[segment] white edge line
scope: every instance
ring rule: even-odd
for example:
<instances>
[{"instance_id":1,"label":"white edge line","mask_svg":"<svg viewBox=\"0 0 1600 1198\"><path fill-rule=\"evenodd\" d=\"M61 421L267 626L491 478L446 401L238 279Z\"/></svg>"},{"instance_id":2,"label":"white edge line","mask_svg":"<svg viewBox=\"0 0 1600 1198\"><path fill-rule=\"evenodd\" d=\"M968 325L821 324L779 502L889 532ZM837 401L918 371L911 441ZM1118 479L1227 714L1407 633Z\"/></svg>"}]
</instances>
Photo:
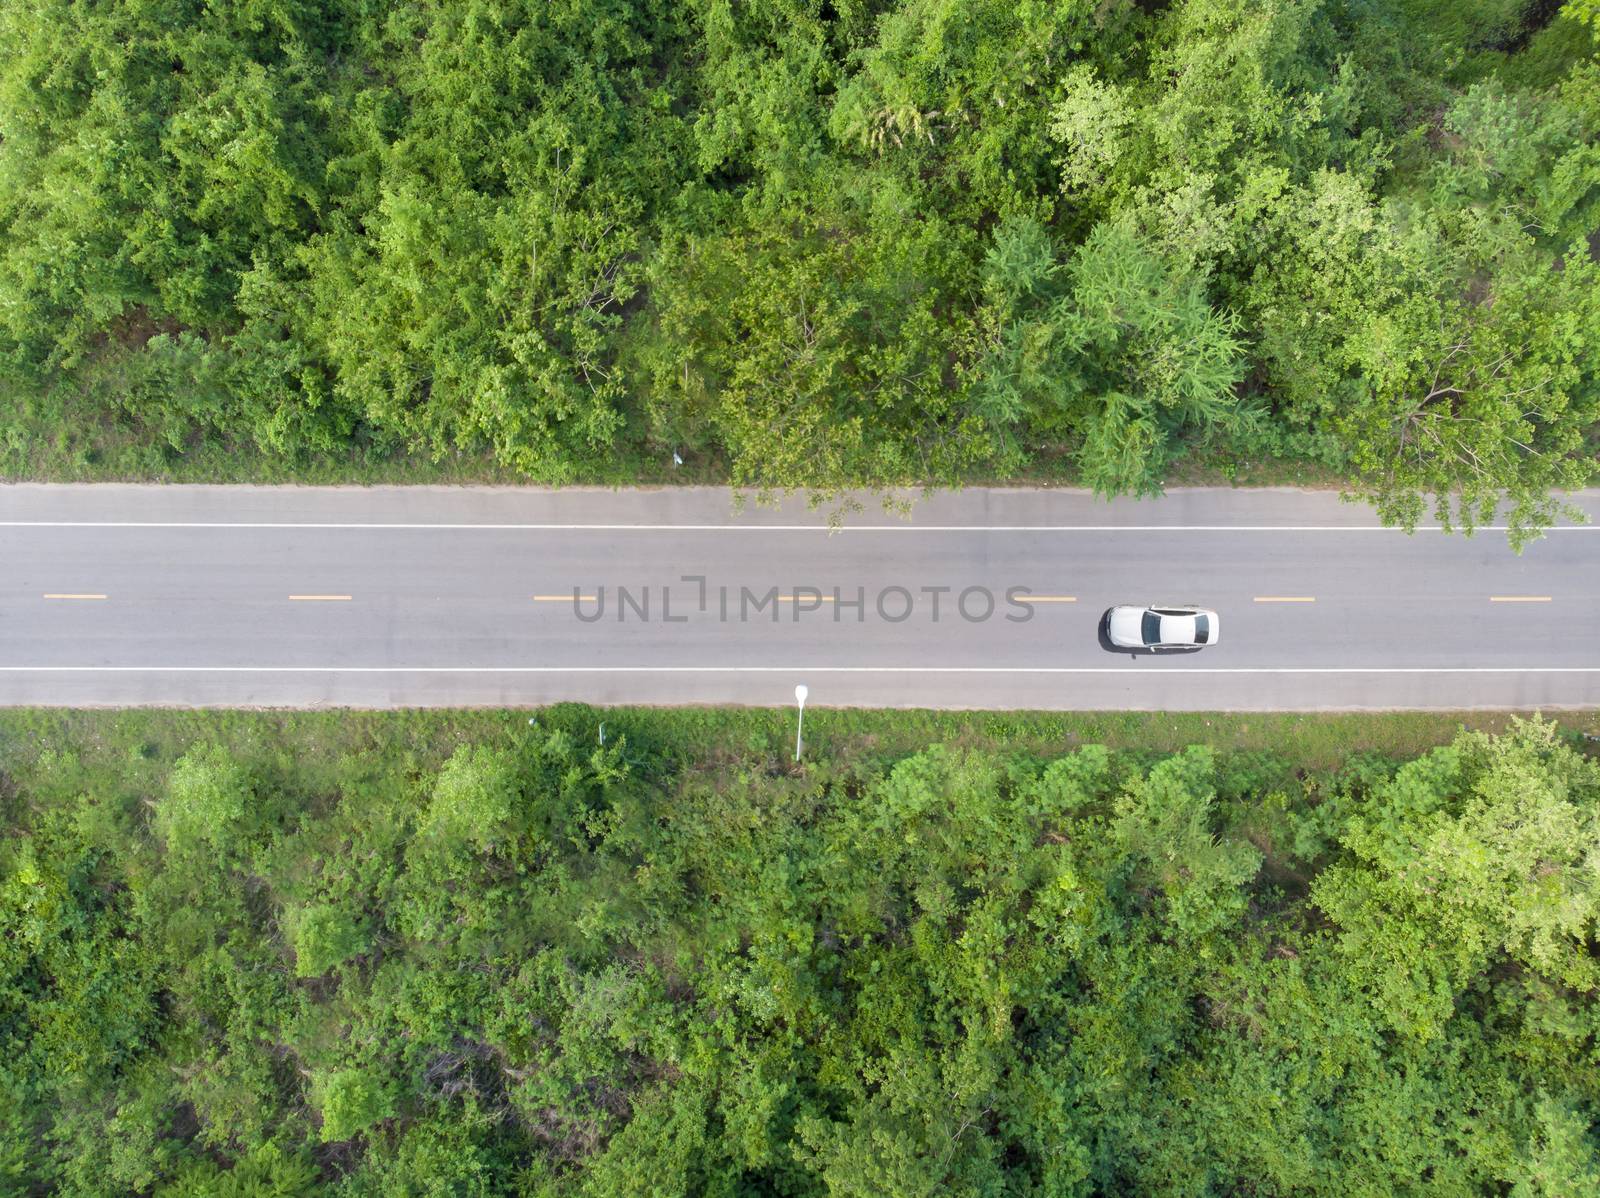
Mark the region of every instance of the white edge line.
<instances>
[{"instance_id":1,"label":"white edge line","mask_svg":"<svg viewBox=\"0 0 1600 1198\"><path fill-rule=\"evenodd\" d=\"M0 528L130 528L233 529L378 530L403 531L658 531L811 532L823 533L876 532L927 533L968 532L1045 533L1074 532L1364 532L1405 534L1403 529L1383 526L1181 525L981 525L846 524L836 527L820 524L503 523L272 522L89 521L0 521ZM1599 523L1592 525L1561 525L1541 532L1600 532ZM1505 532L1509 526L1479 525L1474 532ZM1442 531L1442 525L1417 525L1413 532Z\"/></svg>"},{"instance_id":2,"label":"white edge line","mask_svg":"<svg viewBox=\"0 0 1600 1198\"><path fill-rule=\"evenodd\" d=\"M1188 675L1249 674L1301 674L1324 675L1358 674L1558 674L1600 675L1600 665L1576 667L1181 667L1140 670L1127 667L851 666L800 665L792 666L254 666L0 665L0 673L219 673L256 674L740 674L1037 674L1041 675L1116 674L1128 678L1170 678Z\"/></svg>"}]
</instances>

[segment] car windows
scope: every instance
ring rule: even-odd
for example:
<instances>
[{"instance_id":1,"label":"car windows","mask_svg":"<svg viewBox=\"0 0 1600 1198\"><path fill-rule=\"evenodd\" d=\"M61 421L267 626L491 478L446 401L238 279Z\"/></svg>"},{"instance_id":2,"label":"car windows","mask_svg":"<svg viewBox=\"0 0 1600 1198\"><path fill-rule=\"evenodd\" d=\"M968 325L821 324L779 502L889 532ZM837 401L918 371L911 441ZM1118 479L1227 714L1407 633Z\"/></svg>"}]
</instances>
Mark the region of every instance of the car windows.
<instances>
[{"instance_id":1,"label":"car windows","mask_svg":"<svg viewBox=\"0 0 1600 1198\"><path fill-rule=\"evenodd\" d=\"M1195 621L1195 638L1197 644L1208 644L1210 632L1210 623L1207 615L1198 614Z\"/></svg>"},{"instance_id":2,"label":"car windows","mask_svg":"<svg viewBox=\"0 0 1600 1198\"><path fill-rule=\"evenodd\" d=\"M1141 630L1142 638L1145 644L1150 645L1161 643L1161 618L1152 611L1146 610L1142 615Z\"/></svg>"}]
</instances>

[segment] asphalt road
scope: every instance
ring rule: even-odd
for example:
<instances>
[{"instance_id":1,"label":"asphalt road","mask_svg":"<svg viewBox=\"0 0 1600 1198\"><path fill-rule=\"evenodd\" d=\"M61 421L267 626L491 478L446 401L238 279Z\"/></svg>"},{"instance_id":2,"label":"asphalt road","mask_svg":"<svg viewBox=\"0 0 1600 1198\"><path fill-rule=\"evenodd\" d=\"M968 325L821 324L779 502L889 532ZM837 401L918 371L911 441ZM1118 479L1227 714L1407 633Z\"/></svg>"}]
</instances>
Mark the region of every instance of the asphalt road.
<instances>
[{"instance_id":1,"label":"asphalt road","mask_svg":"<svg viewBox=\"0 0 1600 1198\"><path fill-rule=\"evenodd\" d=\"M1425 529L1412 536L1379 528L1367 509L1322 492L1180 489L1157 501L1104 503L1080 492L980 490L921 499L906 517L870 505L830 530L827 514L795 503L736 512L724 490L13 486L0 487L0 704L327 706L535 705L569 698L598 703L787 703L803 681L814 704L972 708L1145 709L1523 708L1600 706L1600 491L1574 497L1598 523L1555 530L1517 557L1494 529L1466 538ZM1219 610L1222 641L1196 654L1148 658L1109 652L1097 636L1100 614L1115 602L1199 603Z\"/></svg>"}]
</instances>

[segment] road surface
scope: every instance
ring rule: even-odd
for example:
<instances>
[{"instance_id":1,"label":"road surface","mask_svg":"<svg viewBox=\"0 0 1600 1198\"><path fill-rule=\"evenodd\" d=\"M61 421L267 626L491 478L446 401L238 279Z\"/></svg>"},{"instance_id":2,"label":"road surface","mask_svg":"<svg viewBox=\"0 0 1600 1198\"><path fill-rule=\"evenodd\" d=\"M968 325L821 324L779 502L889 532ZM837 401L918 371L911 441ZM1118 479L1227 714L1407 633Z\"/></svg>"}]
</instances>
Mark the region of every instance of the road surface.
<instances>
[{"instance_id":1,"label":"road surface","mask_svg":"<svg viewBox=\"0 0 1600 1198\"><path fill-rule=\"evenodd\" d=\"M1179 489L1160 500L1103 502L1075 491L976 490L921 499L907 517L870 505L830 530L828 516L796 502L738 512L722 490L0 486L0 704L329 706L536 705L569 698L596 703L787 703L803 681L815 705L1181 710L1600 707L1600 524L1558 528L1517 557L1493 529L1469 538L1424 529L1412 536L1378 527L1369 510L1321 491ZM1103 610L1118 602L1199 603L1219 610L1221 642L1196 654L1150 658L1110 653L1097 634ZM1583 492L1575 502L1600 520L1600 492Z\"/></svg>"}]
</instances>

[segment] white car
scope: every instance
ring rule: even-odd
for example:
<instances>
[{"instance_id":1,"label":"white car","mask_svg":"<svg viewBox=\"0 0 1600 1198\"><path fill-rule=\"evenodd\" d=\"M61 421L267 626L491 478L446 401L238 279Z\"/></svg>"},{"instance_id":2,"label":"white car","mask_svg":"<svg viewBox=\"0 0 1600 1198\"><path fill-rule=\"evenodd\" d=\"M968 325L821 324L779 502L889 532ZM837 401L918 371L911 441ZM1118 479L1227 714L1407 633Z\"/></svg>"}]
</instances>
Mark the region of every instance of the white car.
<instances>
[{"instance_id":1,"label":"white car","mask_svg":"<svg viewBox=\"0 0 1600 1198\"><path fill-rule=\"evenodd\" d=\"M1123 606L1115 606L1107 612L1104 621L1105 631L1111 643L1121 648L1148 650L1194 648L1217 643L1219 638L1219 622L1215 611L1192 606Z\"/></svg>"}]
</instances>

